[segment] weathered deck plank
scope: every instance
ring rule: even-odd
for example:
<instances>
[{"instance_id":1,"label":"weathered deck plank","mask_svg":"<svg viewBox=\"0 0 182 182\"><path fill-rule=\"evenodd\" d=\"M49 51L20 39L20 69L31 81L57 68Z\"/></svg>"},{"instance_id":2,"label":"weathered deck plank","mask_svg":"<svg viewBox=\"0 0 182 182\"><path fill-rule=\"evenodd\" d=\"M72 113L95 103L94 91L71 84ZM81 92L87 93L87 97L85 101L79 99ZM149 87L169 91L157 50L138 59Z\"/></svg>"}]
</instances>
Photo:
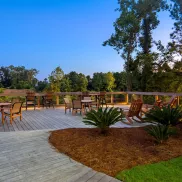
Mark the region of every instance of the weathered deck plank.
<instances>
[{"instance_id":1,"label":"weathered deck plank","mask_svg":"<svg viewBox=\"0 0 182 182\"><path fill-rule=\"evenodd\" d=\"M48 142L49 132L43 131L22 131L20 132L1 132L0 135L0 181L3 182L46 182L50 181L59 182L76 182L74 181L83 182L99 182L104 176L109 177L103 182L109 182L112 178L102 173L97 172L71 159L67 156L63 154L56 152L51 146ZM119 182L118 180L115 181Z\"/></svg>"},{"instance_id":2,"label":"weathered deck plank","mask_svg":"<svg viewBox=\"0 0 182 182\"><path fill-rule=\"evenodd\" d=\"M0 132L6 132L23 131L42 130L53 130L69 128L82 128L91 127L86 125L81 121L83 120L81 115L77 114L76 116L72 116L72 114L68 112L67 114L64 113L64 109L62 108L58 108L54 109L50 108L48 109L33 110L23 111L23 118L21 122L18 118L14 119L14 121L12 125L10 123L9 119L7 118L3 126L2 122L0 122ZM120 122L121 123L117 123L114 127L131 127L131 126L124 124ZM135 123L132 127L143 126L144 124Z\"/></svg>"}]
</instances>

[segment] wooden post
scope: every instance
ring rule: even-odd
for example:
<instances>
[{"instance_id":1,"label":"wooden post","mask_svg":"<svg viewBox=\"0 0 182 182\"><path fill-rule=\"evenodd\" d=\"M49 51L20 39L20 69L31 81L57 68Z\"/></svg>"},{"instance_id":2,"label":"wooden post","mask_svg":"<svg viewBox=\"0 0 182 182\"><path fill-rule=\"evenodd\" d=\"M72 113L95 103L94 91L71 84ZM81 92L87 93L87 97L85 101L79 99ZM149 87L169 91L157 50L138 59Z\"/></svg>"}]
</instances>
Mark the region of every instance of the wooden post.
<instances>
[{"instance_id":1,"label":"wooden post","mask_svg":"<svg viewBox=\"0 0 182 182\"><path fill-rule=\"evenodd\" d=\"M125 100L126 104L129 104L129 98L127 93L125 96Z\"/></svg>"},{"instance_id":2,"label":"wooden post","mask_svg":"<svg viewBox=\"0 0 182 182\"><path fill-rule=\"evenodd\" d=\"M37 105L38 103L38 108L40 108L40 96L36 97L38 98L37 103L38 101Z\"/></svg>"},{"instance_id":3,"label":"wooden post","mask_svg":"<svg viewBox=\"0 0 182 182\"><path fill-rule=\"evenodd\" d=\"M113 97L113 94L111 94L111 104L113 104L113 99L114 101Z\"/></svg>"},{"instance_id":4,"label":"wooden post","mask_svg":"<svg viewBox=\"0 0 182 182\"><path fill-rule=\"evenodd\" d=\"M59 103L59 95L56 95L56 104L58 107Z\"/></svg>"},{"instance_id":5,"label":"wooden post","mask_svg":"<svg viewBox=\"0 0 182 182\"><path fill-rule=\"evenodd\" d=\"M158 95L155 95L155 100L156 102L159 98Z\"/></svg>"}]
</instances>

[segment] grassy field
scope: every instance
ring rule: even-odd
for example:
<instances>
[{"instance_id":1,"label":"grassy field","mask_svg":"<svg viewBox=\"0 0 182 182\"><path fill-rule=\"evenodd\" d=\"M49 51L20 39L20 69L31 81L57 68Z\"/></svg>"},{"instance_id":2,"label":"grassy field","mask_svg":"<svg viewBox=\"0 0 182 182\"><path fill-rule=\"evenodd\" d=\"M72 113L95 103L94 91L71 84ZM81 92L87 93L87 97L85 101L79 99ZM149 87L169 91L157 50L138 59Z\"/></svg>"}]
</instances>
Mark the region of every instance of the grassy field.
<instances>
[{"instance_id":1,"label":"grassy field","mask_svg":"<svg viewBox=\"0 0 182 182\"><path fill-rule=\"evenodd\" d=\"M159 163L146 165L140 166L135 167L129 170L125 170L120 172L116 177L116 178L125 182L181 182L182 180L182 156L165 162L161 162Z\"/></svg>"}]
</instances>

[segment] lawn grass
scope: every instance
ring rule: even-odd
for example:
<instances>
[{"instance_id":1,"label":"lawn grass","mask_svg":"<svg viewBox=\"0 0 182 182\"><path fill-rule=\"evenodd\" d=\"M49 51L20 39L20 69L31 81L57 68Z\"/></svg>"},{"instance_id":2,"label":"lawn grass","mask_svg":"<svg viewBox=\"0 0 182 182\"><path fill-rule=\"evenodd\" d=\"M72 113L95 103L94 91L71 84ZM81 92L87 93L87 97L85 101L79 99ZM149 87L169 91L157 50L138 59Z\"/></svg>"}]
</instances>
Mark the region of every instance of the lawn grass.
<instances>
[{"instance_id":1,"label":"lawn grass","mask_svg":"<svg viewBox=\"0 0 182 182\"><path fill-rule=\"evenodd\" d=\"M129 170L125 170L120 172L116 177L116 178L125 182L181 182L182 180L182 156L180 157L167 161L154 164L151 164L139 166L133 168Z\"/></svg>"}]
</instances>

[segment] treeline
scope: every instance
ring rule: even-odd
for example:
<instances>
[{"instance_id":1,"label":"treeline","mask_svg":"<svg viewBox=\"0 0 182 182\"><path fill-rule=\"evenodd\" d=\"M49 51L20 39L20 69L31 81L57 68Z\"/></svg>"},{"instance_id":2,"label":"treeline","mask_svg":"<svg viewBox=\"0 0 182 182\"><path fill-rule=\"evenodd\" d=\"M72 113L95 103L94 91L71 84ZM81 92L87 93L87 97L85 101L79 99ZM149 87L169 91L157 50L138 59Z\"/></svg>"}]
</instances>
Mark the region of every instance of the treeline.
<instances>
[{"instance_id":1,"label":"treeline","mask_svg":"<svg viewBox=\"0 0 182 182\"><path fill-rule=\"evenodd\" d=\"M23 66L19 67L10 66L6 67L0 67L0 88L21 89L32 89L38 92L48 91L59 92L66 92L89 91L127 91L127 75L126 71L118 72L98 73L94 73L92 77L90 75L86 75L72 71L68 74L64 74L63 70L59 67L55 68L48 77L41 81L37 79L38 69L27 69ZM182 73L180 69L182 66L182 62L176 62L171 66L166 63L159 67L161 68L153 70L151 78L146 81L145 84L147 91L172 92L182 92ZM146 91L142 89L143 79L141 76L136 74L131 81L132 87L132 91Z\"/></svg>"},{"instance_id":2,"label":"treeline","mask_svg":"<svg viewBox=\"0 0 182 182\"><path fill-rule=\"evenodd\" d=\"M110 73L112 72L104 73L94 73L92 78L90 75L86 75L72 71L68 74L64 74L63 70L59 67L55 68L48 77L41 81L37 79L38 69L27 69L23 66L14 67L13 65L6 67L0 67L0 87L4 88L17 89L32 89L38 92L46 91L63 92L68 92L85 91L89 90L90 91L126 91L126 72L120 72Z\"/></svg>"}]
</instances>

